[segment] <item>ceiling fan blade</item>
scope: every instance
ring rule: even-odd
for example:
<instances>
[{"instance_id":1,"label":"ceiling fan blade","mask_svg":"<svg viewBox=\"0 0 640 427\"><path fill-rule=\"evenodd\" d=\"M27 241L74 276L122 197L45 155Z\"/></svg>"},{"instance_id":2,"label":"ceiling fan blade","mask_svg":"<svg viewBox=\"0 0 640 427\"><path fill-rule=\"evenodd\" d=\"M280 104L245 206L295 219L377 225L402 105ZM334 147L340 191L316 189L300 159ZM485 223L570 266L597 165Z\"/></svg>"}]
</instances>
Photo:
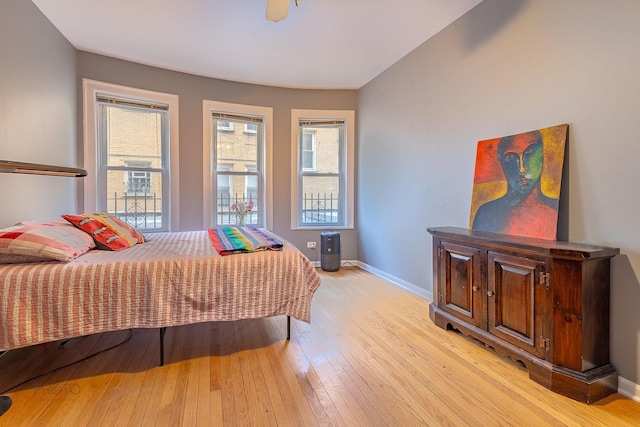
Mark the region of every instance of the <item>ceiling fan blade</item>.
<instances>
[{"instance_id":1,"label":"ceiling fan blade","mask_svg":"<svg viewBox=\"0 0 640 427\"><path fill-rule=\"evenodd\" d=\"M267 0L266 19L270 21L277 22L286 18L287 17L290 1L291 0Z\"/></svg>"}]
</instances>

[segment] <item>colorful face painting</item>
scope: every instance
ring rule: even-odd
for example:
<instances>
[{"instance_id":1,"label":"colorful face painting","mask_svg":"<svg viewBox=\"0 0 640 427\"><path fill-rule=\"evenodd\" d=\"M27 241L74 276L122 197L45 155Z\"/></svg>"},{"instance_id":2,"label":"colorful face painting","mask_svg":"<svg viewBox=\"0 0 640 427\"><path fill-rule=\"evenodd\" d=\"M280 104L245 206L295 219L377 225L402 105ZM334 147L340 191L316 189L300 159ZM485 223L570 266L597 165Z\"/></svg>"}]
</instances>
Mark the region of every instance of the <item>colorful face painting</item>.
<instances>
[{"instance_id":1,"label":"colorful face painting","mask_svg":"<svg viewBox=\"0 0 640 427\"><path fill-rule=\"evenodd\" d=\"M568 125L564 124L539 130L508 136L478 142L469 228L475 231L485 231L550 240L555 240L557 235L558 209L563 164Z\"/></svg>"}]
</instances>

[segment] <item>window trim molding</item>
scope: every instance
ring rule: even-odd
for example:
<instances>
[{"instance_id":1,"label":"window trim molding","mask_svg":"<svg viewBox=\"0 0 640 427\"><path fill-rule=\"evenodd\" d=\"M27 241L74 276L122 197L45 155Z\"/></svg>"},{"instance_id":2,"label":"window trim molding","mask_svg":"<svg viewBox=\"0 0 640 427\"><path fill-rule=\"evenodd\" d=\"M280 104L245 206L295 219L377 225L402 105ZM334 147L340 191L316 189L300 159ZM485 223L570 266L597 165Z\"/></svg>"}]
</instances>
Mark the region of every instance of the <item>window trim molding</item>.
<instances>
[{"instance_id":1,"label":"window trim molding","mask_svg":"<svg viewBox=\"0 0 640 427\"><path fill-rule=\"evenodd\" d=\"M83 155L84 167L88 174L83 181L83 208L85 212L93 212L98 210L97 189L98 189L97 170L98 159L96 149L97 128L96 105L96 94L101 93L112 95L124 95L146 101L163 103L169 105L169 130L170 146L168 146L170 179L169 186L170 208L169 217L167 223L170 231L179 231L180 227L179 216L180 207L179 196L179 128L178 95L146 90L82 78L83 98Z\"/></svg>"},{"instance_id":2,"label":"window trim molding","mask_svg":"<svg viewBox=\"0 0 640 427\"><path fill-rule=\"evenodd\" d=\"M354 229L355 205L354 201L355 189L355 110L315 110L291 109L291 116L291 226L291 230L328 229ZM324 118L344 120L346 129L345 136L346 140L345 149L345 185L346 189L345 208L345 224L339 225L312 225L306 226L298 224L298 208L300 204L298 190L299 153L299 121L305 118Z\"/></svg>"},{"instance_id":3,"label":"window trim molding","mask_svg":"<svg viewBox=\"0 0 640 427\"><path fill-rule=\"evenodd\" d=\"M213 130L211 124L212 111L222 111L226 113L249 114L263 117L264 135L264 144L263 167L265 183L264 193L265 227L269 230L273 230L273 171L272 167L273 159L273 108L243 104L239 104L208 100L203 100L203 224L205 229L213 226L212 197L212 192L215 187L214 178L212 172L211 158L212 154L211 148L212 134Z\"/></svg>"}]
</instances>

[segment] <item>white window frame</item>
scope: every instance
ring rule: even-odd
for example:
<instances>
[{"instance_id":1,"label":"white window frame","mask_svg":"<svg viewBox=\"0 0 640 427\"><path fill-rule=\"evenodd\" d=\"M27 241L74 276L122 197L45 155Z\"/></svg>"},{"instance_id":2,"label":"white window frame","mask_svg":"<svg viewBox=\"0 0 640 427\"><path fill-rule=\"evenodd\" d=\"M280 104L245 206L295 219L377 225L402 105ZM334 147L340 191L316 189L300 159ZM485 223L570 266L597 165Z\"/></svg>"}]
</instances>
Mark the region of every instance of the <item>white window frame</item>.
<instances>
[{"instance_id":1,"label":"white window frame","mask_svg":"<svg viewBox=\"0 0 640 427\"><path fill-rule=\"evenodd\" d=\"M292 109L291 114L291 224L291 230L306 229L354 229L354 219L355 169L355 110L314 110ZM342 195L344 210L344 224L300 224L298 212L302 203L299 194L299 179L298 172L300 168L299 162L301 158L300 151L299 122L304 119L328 119L343 120L345 124L345 130L344 165L346 169L344 173L346 194Z\"/></svg>"},{"instance_id":2,"label":"white window frame","mask_svg":"<svg viewBox=\"0 0 640 427\"><path fill-rule=\"evenodd\" d=\"M98 200L100 182L98 174L99 165L97 148L98 124L96 94L101 93L114 96L122 96L148 102L161 103L169 106L169 141L167 165L169 172L169 178L167 195L170 199L168 205L170 211L162 214L167 216L167 229L157 231L179 231L179 167L178 96L171 94L146 90L87 79L83 79L83 133L84 167L88 174L83 181L83 188L84 200L83 207L85 212L93 212L102 210L102 202Z\"/></svg>"},{"instance_id":3,"label":"white window frame","mask_svg":"<svg viewBox=\"0 0 640 427\"><path fill-rule=\"evenodd\" d=\"M269 107L230 103L208 100L203 100L203 107L203 223L205 228L213 227L215 223L213 208L213 195L217 186L212 168L213 149L211 148L213 133L218 130L212 128L212 112L224 112L232 114L261 116L263 120L263 127L264 131L262 164L263 176L259 177L263 182L264 192L259 209L264 211L265 228L273 231L273 179L272 175L273 149L273 109Z\"/></svg>"}]
</instances>

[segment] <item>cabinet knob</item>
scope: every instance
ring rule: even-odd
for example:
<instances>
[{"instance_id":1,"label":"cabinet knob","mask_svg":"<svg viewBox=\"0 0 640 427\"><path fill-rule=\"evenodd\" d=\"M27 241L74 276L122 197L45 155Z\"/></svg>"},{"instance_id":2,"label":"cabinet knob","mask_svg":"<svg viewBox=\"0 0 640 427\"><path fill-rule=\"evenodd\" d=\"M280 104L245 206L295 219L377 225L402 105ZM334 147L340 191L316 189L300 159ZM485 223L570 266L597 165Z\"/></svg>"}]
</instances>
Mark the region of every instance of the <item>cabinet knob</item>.
<instances>
[{"instance_id":1,"label":"cabinet knob","mask_svg":"<svg viewBox=\"0 0 640 427\"><path fill-rule=\"evenodd\" d=\"M478 287L477 286L473 286L472 289L475 293L476 292L478 291Z\"/></svg>"},{"instance_id":2,"label":"cabinet knob","mask_svg":"<svg viewBox=\"0 0 640 427\"><path fill-rule=\"evenodd\" d=\"M487 293L487 297L488 296L490 297L494 295L494 292L492 291L488 291Z\"/></svg>"}]
</instances>

